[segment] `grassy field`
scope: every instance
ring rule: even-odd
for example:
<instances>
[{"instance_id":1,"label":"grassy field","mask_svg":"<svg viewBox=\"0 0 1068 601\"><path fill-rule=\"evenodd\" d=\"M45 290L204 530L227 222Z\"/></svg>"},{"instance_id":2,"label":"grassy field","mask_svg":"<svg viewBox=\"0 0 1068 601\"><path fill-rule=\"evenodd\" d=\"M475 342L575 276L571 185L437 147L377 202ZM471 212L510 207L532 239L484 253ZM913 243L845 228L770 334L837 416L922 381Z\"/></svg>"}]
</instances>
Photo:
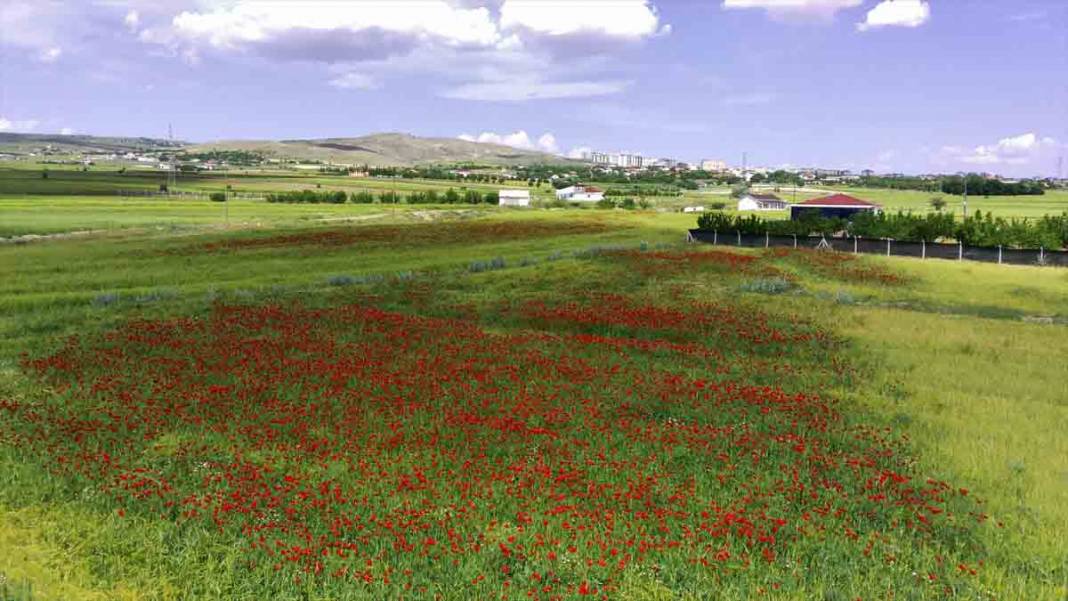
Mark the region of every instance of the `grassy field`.
<instances>
[{"instance_id":1,"label":"grassy field","mask_svg":"<svg viewBox=\"0 0 1068 601\"><path fill-rule=\"evenodd\" d=\"M186 224L181 231L143 229L0 248L0 400L7 411L0 442L0 597L62 599L489 597L573 597L589 592L625 599L699 598L711 589L728 598L1064 598L1068 565L1065 445L1068 276L1063 270L879 258L829 260L814 253L727 252L680 245L693 216L649 211L497 211L431 213L425 220L379 207L231 204L231 219L262 228L216 229L218 204L183 200L160 214L158 202L37 197L42 201L102 204L48 223L53 212L24 205L22 226L58 229L124 208L122 225ZM405 369L428 370L437 377L485 378L487 389L426 391L415 381L394 383L413 403L484 403L487 390L517 399L512 370L541 386L523 394L563 395L568 404L513 404L508 411L562 434L563 439L519 434L513 421L489 430L446 424L439 412L392 407L377 421L350 424L365 437L390 436L389 419L422 436L464 432L466 448L507 449L507 457L543 457L552 466L577 470L580 480L528 485L512 502L490 502L508 489L493 461L478 464L481 492L468 498L474 512L457 522L447 489L425 489L412 474L431 465L434 452L456 471L445 447L411 446L407 460L374 452L396 472L375 486L339 446L335 465L283 444L203 437L198 429L145 411L156 402L136 384L133 406L70 385L84 380L111 387L113 377L163 384L171 375L151 367L191 356L210 362L219 352L294 334L311 325L315 336L291 339L301 358L337 362L332 345L348 345ZM310 487L324 481L372 495L365 509L313 518L306 508L270 528L286 548L339 549L302 542L297 525L330 536L329 519L391 515L412 529L402 544L384 529L357 539L349 557L332 556L322 574L299 552L283 562L242 533L266 517L176 518L165 491L143 499L101 477L149 467L180 495L244 491L239 469L205 490L187 456L204 456L207 465L270 465ZM711 414L676 387L625 379L637 373L778 389L841 399L832 405L751 405L716 396ZM775 446L777 428L820 449L800 474L820 499L773 495L724 526L728 508L744 511L756 486L774 491L777 469L796 469L799 452ZM147 440L93 434L81 445L60 434L70 418L88 419L108 407L127 416L166 420ZM144 329L182 316L213 325L215 333L180 336L180 353L147 345ZM176 380L196 397L221 384L256 395L258 373L229 369ZM385 311L415 347L402 353L381 342L352 306ZM674 429L690 422L728 428L752 422L749 438L679 438ZM561 380L519 358L541 353L592 371ZM741 452L759 440L763 469L745 459L727 471L705 452ZM905 504L884 506L865 484L864 470L877 468L907 477L906 485L874 476L884 494ZM274 392L296 402L318 385L291 373ZM789 422L816 410L831 412L833 426L794 432ZM91 357L109 356L108 332L134 337L106 369ZM97 450L79 460L89 471L56 468L56 451ZM590 438L585 428L609 429L597 452L560 441ZM584 398L589 413L577 422L555 422ZM912 488L932 491L924 507L911 508ZM73 372L23 362L53 356ZM235 423L262 430L261 416L238 414ZM358 581L328 575L346 566L361 569ZM592 503L620 517L611 520L580 510ZM292 420L296 415L277 407L264 410L270 419ZM217 311L245 311L238 330ZM351 224L313 220L350 215L369 219ZM337 441L314 420L299 427ZM54 431L23 417L52 415ZM866 458L851 468L833 463L857 453ZM787 521L772 535L762 514ZM824 502L848 511L842 516L818 512ZM930 528L906 526L919 513L932 522ZM452 357L460 362L428 365L421 357ZM407 513L421 504L431 508L433 518ZM851 428L886 434L851 439ZM802 342L813 332L827 332L826 342ZM81 342L63 352L63 340L75 334ZM767 334L796 342L757 343ZM561 497L549 505L530 490ZM826 489L826 477L846 488Z\"/></svg>"}]
</instances>

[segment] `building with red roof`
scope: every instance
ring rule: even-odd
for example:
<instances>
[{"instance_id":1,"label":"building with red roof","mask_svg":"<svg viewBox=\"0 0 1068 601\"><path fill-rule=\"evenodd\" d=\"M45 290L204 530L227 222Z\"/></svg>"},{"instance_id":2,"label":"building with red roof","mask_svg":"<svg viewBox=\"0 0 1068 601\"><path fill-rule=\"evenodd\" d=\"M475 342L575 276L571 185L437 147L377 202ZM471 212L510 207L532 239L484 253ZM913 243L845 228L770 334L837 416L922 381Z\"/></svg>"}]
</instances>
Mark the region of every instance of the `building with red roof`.
<instances>
[{"instance_id":1,"label":"building with red roof","mask_svg":"<svg viewBox=\"0 0 1068 601\"><path fill-rule=\"evenodd\" d=\"M841 193L808 200L791 206L791 219L794 220L813 215L824 218L837 218L848 219L860 212L881 212L882 206Z\"/></svg>"}]
</instances>

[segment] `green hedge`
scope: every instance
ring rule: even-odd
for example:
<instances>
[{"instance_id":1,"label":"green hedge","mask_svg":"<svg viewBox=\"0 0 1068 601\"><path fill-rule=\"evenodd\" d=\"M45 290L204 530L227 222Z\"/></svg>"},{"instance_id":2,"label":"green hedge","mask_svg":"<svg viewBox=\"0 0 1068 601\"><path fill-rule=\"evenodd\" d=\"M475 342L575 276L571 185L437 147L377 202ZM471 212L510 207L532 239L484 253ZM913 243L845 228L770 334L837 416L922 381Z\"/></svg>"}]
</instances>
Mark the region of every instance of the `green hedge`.
<instances>
[{"instance_id":1,"label":"green hedge","mask_svg":"<svg viewBox=\"0 0 1068 601\"><path fill-rule=\"evenodd\" d=\"M699 229L748 234L795 235L829 235L843 234L868 238L889 238L902 241L919 241L956 240L968 245L985 246L1003 246L1019 248L1068 248L1068 211L1061 215L1048 215L1036 220L1000 218L977 210L974 215L958 221L953 214L940 212L918 215L911 213L860 213L850 221L807 216L799 220L768 220L752 214L744 216L713 212L703 214L698 217Z\"/></svg>"}]
</instances>

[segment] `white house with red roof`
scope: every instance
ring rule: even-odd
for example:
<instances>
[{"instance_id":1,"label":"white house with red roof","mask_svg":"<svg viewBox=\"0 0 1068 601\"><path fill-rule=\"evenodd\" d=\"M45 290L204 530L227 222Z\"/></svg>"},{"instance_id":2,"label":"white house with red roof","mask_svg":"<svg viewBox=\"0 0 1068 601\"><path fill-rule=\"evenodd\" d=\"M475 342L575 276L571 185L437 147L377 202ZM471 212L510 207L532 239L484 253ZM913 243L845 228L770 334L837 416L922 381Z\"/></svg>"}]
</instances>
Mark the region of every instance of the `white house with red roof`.
<instances>
[{"instance_id":1,"label":"white house with red roof","mask_svg":"<svg viewBox=\"0 0 1068 601\"><path fill-rule=\"evenodd\" d=\"M848 219L857 213L866 212L878 213L882 209L881 205L876 204L841 193L817 198L791 205L791 220L797 220L806 215L814 215L825 218L837 218Z\"/></svg>"},{"instance_id":2,"label":"white house with red roof","mask_svg":"<svg viewBox=\"0 0 1068 601\"><path fill-rule=\"evenodd\" d=\"M604 199L604 192L600 189L592 186L576 185L560 189L555 192L558 199L567 201L588 202L596 202Z\"/></svg>"}]
</instances>

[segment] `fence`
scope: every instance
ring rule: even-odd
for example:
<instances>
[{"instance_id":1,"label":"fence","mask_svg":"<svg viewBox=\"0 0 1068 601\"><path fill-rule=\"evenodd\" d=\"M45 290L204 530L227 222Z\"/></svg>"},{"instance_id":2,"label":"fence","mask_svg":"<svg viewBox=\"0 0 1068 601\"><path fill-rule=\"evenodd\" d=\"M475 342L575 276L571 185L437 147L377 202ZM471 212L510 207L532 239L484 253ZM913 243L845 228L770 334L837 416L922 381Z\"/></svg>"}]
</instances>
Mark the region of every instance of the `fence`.
<instances>
[{"instance_id":1,"label":"fence","mask_svg":"<svg viewBox=\"0 0 1068 601\"><path fill-rule=\"evenodd\" d=\"M193 191L179 190L168 191L124 189L117 191L117 195L128 197L147 197L170 198L193 199L207 199L212 191L202 190ZM265 194L256 192L231 192L227 192L227 197L231 199L240 199L261 200L265 199ZM215 192L220 192L223 190L218 190Z\"/></svg>"},{"instance_id":2,"label":"fence","mask_svg":"<svg viewBox=\"0 0 1068 601\"><path fill-rule=\"evenodd\" d=\"M1003 264L1030 265L1042 265L1068 267L1068 250L1016 249L1000 247L984 247L964 245L959 243L907 242L888 239L868 239L856 237L790 236L743 234L739 232L719 232L692 228L689 232L689 240L709 244L756 248L779 247L810 248L823 248L858 254L877 254L887 256L901 256L925 259L930 258L979 261Z\"/></svg>"}]
</instances>

